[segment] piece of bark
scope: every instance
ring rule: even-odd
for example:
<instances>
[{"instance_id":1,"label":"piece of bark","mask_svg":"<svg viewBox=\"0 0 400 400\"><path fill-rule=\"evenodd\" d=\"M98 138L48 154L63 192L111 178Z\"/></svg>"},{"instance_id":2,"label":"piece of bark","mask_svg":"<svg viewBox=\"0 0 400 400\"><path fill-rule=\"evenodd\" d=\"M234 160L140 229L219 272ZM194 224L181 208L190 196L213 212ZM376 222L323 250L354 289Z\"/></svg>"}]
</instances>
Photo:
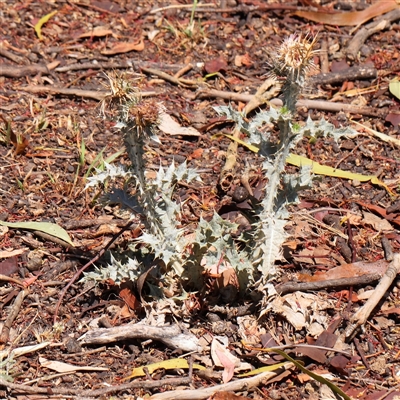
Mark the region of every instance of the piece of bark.
<instances>
[{"instance_id":1,"label":"piece of bark","mask_svg":"<svg viewBox=\"0 0 400 400\"><path fill-rule=\"evenodd\" d=\"M104 98L111 93L107 91L99 91L85 90L73 88L62 88L50 86L44 86L39 85L35 86L29 86L21 87L20 90L35 94L40 93L46 93L55 95L59 94L63 95L80 97L89 98L100 101L104 99ZM150 96L157 95L157 92L142 92L139 94L143 97L147 97Z\"/></svg>"},{"instance_id":2,"label":"piece of bark","mask_svg":"<svg viewBox=\"0 0 400 400\"><path fill-rule=\"evenodd\" d=\"M46 65L39 64L24 66L19 67L14 65L0 64L0 76L4 76L14 78L18 78L40 74L46 75L50 73Z\"/></svg>"},{"instance_id":3,"label":"piece of bark","mask_svg":"<svg viewBox=\"0 0 400 400\"><path fill-rule=\"evenodd\" d=\"M176 325L172 326L151 326L140 324L129 324L107 329L97 329L89 331L80 338L81 343L85 345L100 344L105 344L120 341L124 341L132 339L150 339L160 341L172 348L177 349L181 349L186 352L201 351L201 347L196 336L189 332L182 332L180 328Z\"/></svg>"},{"instance_id":4,"label":"piece of bark","mask_svg":"<svg viewBox=\"0 0 400 400\"><path fill-rule=\"evenodd\" d=\"M373 293L369 298L365 304L354 314L350 318L350 325L344 330L344 335L347 340L351 339L357 331L359 327L365 324L371 313L382 298L393 282L396 277L400 272L400 252L394 255L393 262L389 264L389 265L385 273L376 287Z\"/></svg>"},{"instance_id":5,"label":"piece of bark","mask_svg":"<svg viewBox=\"0 0 400 400\"><path fill-rule=\"evenodd\" d=\"M330 288L349 287L347 286L366 285L375 282L381 278L381 274L375 273L374 274L370 274L348 278L332 279L323 281L307 282L287 282L277 286L276 291L281 295L298 291L312 291Z\"/></svg>"},{"instance_id":6,"label":"piece of bark","mask_svg":"<svg viewBox=\"0 0 400 400\"><path fill-rule=\"evenodd\" d=\"M18 64L22 64L24 63L24 59L5 49L3 45L0 45L0 56L2 56L9 59L14 62Z\"/></svg>"},{"instance_id":7,"label":"piece of bark","mask_svg":"<svg viewBox=\"0 0 400 400\"><path fill-rule=\"evenodd\" d=\"M353 38L351 39L345 52L346 56L349 60L355 60L360 49L367 39L369 37L375 33L383 30L388 28L392 22L400 19L400 7L396 9L381 16L371 23L361 28Z\"/></svg>"},{"instance_id":8,"label":"piece of bark","mask_svg":"<svg viewBox=\"0 0 400 400\"><path fill-rule=\"evenodd\" d=\"M12 325L12 324L17 317L21 308L23 302L29 291L30 290L26 289L20 291L16 298L9 314L5 322L4 323L0 336L0 342L1 344L6 343L9 339L10 330Z\"/></svg>"},{"instance_id":9,"label":"piece of bark","mask_svg":"<svg viewBox=\"0 0 400 400\"><path fill-rule=\"evenodd\" d=\"M381 118L385 118L388 112L386 108L379 109L372 107L365 107L353 106L352 104L336 103L328 101L300 99L295 106L299 108L304 107L312 109L336 112L342 112L353 114L357 114ZM244 102L245 103L249 102L254 95L238 93L209 89L211 90L201 90L196 93L195 98L221 98L230 101ZM283 105L280 99L272 99L269 103L279 106ZM268 103L266 100L264 103Z\"/></svg>"},{"instance_id":10,"label":"piece of bark","mask_svg":"<svg viewBox=\"0 0 400 400\"><path fill-rule=\"evenodd\" d=\"M324 73L316 75L312 77L308 80L308 84L313 85L328 84L332 84L341 83L345 81L352 81L362 79L375 79L377 76L377 71L375 67L369 66L362 66L354 66L347 69L343 71L337 72Z\"/></svg>"}]
</instances>

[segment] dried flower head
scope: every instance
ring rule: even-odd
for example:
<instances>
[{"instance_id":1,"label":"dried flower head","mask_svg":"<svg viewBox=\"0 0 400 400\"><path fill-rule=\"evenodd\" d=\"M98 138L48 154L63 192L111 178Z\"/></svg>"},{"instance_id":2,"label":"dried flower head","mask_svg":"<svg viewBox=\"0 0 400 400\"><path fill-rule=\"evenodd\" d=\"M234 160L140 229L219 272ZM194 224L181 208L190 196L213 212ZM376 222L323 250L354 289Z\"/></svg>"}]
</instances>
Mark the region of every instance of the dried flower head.
<instances>
[{"instance_id":1,"label":"dried flower head","mask_svg":"<svg viewBox=\"0 0 400 400\"><path fill-rule=\"evenodd\" d=\"M158 102L153 99L141 99L136 102L132 102L126 111L128 117L137 129L150 133L153 131L154 127L158 125L159 121L159 115L161 111L162 107Z\"/></svg>"},{"instance_id":2,"label":"dried flower head","mask_svg":"<svg viewBox=\"0 0 400 400\"><path fill-rule=\"evenodd\" d=\"M100 103L100 111L102 115L105 115L106 109L121 108L121 106L137 101L139 97L139 94L137 89L131 85L131 81L127 77L123 75L119 75L115 72L109 75L105 74L109 82L108 88L111 92L104 97L104 98Z\"/></svg>"},{"instance_id":3,"label":"dried flower head","mask_svg":"<svg viewBox=\"0 0 400 400\"><path fill-rule=\"evenodd\" d=\"M302 83L310 69L315 68L313 57L317 51L313 50L316 38L310 43L307 36L297 35L293 34L286 38L275 53L273 60L273 74L277 76L286 78L297 83Z\"/></svg>"}]
</instances>

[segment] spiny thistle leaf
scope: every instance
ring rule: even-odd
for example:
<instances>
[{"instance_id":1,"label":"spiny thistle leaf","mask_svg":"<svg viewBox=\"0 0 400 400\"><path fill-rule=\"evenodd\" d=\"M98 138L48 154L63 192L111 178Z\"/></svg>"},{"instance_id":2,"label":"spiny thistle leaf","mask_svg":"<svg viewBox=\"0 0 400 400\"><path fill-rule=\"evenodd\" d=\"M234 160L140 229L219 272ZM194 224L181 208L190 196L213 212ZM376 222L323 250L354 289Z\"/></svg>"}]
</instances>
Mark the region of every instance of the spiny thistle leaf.
<instances>
[{"instance_id":1,"label":"spiny thistle leaf","mask_svg":"<svg viewBox=\"0 0 400 400\"><path fill-rule=\"evenodd\" d=\"M327 121L323 118L318 121L314 121L309 117L308 117L305 125L299 129L299 134L302 135L313 138L317 138L321 136L332 136L337 143L341 137L346 136L353 136L358 135L357 131L349 127L335 128L335 126Z\"/></svg>"},{"instance_id":2,"label":"spiny thistle leaf","mask_svg":"<svg viewBox=\"0 0 400 400\"><path fill-rule=\"evenodd\" d=\"M108 180L113 180L120 177L128 179L132 177L132 173L128 170L122 166L115 165L104 162L104 171L96 168L95 169L97 173L95 176L89 177L87 179L87 183L85 188L93 187L98 185L103 184Z\"/></svg>"},{"instance_id":3,"label":"spiny thistle leaf","mask_svg":"<svg viewBox=\"0 0 400 400\"><path fill-rule=\"evenodd\" d=\"M99 282L111 279L118 284L126 280L136 281L139 276L145 271L145 267L135 259L131 258L127 258L126 262L119 261L111 254L111 259L109 264L105 267L95 267L94 271L90 272L84 274L82 281L95 281Z\"/></svg>"}]
</instances>

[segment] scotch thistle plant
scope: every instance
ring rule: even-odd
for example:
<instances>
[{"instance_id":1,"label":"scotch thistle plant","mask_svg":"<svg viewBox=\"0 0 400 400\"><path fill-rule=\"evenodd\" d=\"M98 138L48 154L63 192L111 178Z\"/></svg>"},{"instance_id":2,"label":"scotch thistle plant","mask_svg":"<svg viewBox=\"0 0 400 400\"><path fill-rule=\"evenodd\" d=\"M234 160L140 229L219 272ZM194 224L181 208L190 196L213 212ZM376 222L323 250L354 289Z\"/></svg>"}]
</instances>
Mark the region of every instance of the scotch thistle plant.
<instances>
[{"instance_id":1,"label":"scotch thistle plant","mask_svg":"<svg viewBox=\"0 0 400 400\"><path fill-rule=\"evenodd\" d=\"M309 186L312 178L309 168L302 168L298 174L285 174L285 166L288 155L302 137L332 134L336 138L355 131L348 129L334 129L333 125L323 120L315 122L309 118L303 128L295 122L296 102L305 84L308 72L313 66L314 42L300 35L292 35L284 41L273 56L270 75L282 83L283 105L281 109L271 108L257 113L250 119L229 106L215 108L218 113L223 114L236 123L236 128L246 133L251 144L257 146L262 160L262 166L267 183L265 196L255 209L252 231L244 233L239 239L241 250L231 234L237 230L237 225L225 220L215 213L210 221L201 220L191 237L179 224L180 206L173 198L176 182L199 180L198 174L184 163L176 167L173 163L166 169L160 168L155 179L146 178L145 144L150 140L158 140L156 132L160 114L165 111L162 105L151 99L142 99L138 90L132 87L128 80L120 77L109 77L111 92L99 106L104 115L110 109L117 109L117 126L122 132L131 164L129 170L105 164L106 171L88 179L88 186L94 186L108 178L120 175L126 179L124 189L114 189L105 195L106 202L119 203L142 215L144 227L143 233L137 241L142 244L142 253L151 252L152 256L164 264L164 280L174 286L183 286L184 282L191 281L200 288L203 266L219 265L221 261L230 265L236 270L242 292L255 285L267 298L275 292L271 281L277 274L276 262L282 259L282 246L287 237L285 226L289 217L288 205L298 202L298 192ZM143 270L140 256L125 263L113 259L108 267L86 275L86 279L102 280L108 278L118 281L137 278ZM279 132L277 139L271 130L259 129L265 124L273 124ZM128 189L135 188L133 195Z\"/></svg>"},{"instance_id":2,"label":"scotch thistle plant","mask_svg":"<svg viewBox=\"0 0 400 400\"><path fill-rule=\"evenodd\" d=\"M173 163L166 169L160 167L155 179L149 179L146 175L146 168L145 145L152 140L159 141L156 132L160 114L165 112L164 107L153 99L145 99L141 97L138 89L132 86L126 78L117 76L109 76L111 93L100 103L100 109L104 116L109 111L117 111L117 122L115 126L123 135L127 151L131 164L128 170L106 164L106 171L88 179L87 187L94 186L107 179L123 176L126 180L123 189L114 188L103 196L102 200L107 203L116 203L141 215L141 220L144 226L142 234L132 248L137 255L136 243L143 244L141 254L152 253L155 259L160 260L165 264L165 272L171 277L178 275L183 276L185 259L184 253L187 243L184 235L185 231L179 225L180 206L173 199L174 190L178 181L191 181L199 178L196 172L192 169L187 168L186 163L176 167ZM86 275L86 279L102 280L110 277L117 282L127 279L135 280L144 269L142 263L143 257L131 259L126 263L122 263L112 256L112 262L109 266Z\"/></svg>"},{"instance_id":3,"label":"scotch thistle plant","mask_svg":"<svg viewBox=\"0 0 400 400\"><path fill-rule=\"evenodd\" d=\"M309 118L303 128L295 122L297 100L306 83L308 73L314 67L313 58L316 52L313 48L316 40L311 41L301 35L290 35L279 47L270 61L271 70L268 76L282 83L283 108L277 109L272 107L268 110L258 112L250 121L241 114L230 107L216 107L217 112L225 115L236 122L237 128L248 134L248 141L259 149L258 153L263 159L262 167L267 181L265 192L265 196L256 209L256 221L253 225L253 230L247 240L247 252L255 268L254 275L257 280L257 287L266 295L264 299L275 293L274 288L270 283L277 274L276 262L283 259L282 252L282 246L287 237L285 226L289 217L288 205L298 202L298 195L299 191L310 186L312 177L309 167L302 168L298 174L293 175L285 174L285 164L290 152L304 136L312 137L331 134L336 138L349 133L355 133L350 129L343 129L335 130L333 125L323 120L315 122ZM266 131L259 128L265 124L273 124L279 131L278 141L273 135L273 130Z\"/></svg>"}]
</instances>

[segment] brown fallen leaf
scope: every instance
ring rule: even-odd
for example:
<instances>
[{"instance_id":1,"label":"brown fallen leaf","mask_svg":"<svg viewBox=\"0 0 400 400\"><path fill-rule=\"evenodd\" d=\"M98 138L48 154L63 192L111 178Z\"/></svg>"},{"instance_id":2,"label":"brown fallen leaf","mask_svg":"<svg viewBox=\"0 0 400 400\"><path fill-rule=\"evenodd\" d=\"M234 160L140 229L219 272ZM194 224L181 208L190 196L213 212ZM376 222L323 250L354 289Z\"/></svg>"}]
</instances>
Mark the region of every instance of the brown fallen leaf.
<instances>
[{"instance_id":1,"label":"brown fallen leaf","mask_svg":"<svg viewBox=\"0 0 400 400\"><path fill-rule=\"evenodd\" d=\"M348 362L349 364L349 359L346 357L342 355L335 355L330 361L330 365L339 373L343 375L348 376L349 372L347 368L346 369Z\"/></svg>"},{"instance_id":2,"label":"brown fallen leaf","mask_svg":"<svg viewBox=\"0 0 400 400\"><path fill-rule=\"evenodd\" d=\"M386 13L395 9L400 6L398 5L396 0L389 0L385 1L378 1L376 2L366 9L362 11L335 13L329 13L309 11L298 11L294 12L294 15L316 22L324 24L342 26L356 26L362 24L375 17Z\"/></svg>"},{"instance_id":3,"label":"brown fallen leaf","mask_svg":"<svg viewBox=\"0 0 400 400\"><path fill-rule=\"evenodd\" d=\"M325 364L327 361L326 355L327 351L313 346L299 346L296 350L300 352L304 355L307 356L317 362ZM325 330L319 335L319 336L315 342L315 346L320 346L329 348L333 348L337 340L337 335L334 334Z\"/></svg>"},{"instance_id":4,"label":"brown fallen leaf","mask_svg":"<svg viewBox=\"0 0 400 400\"><path fill-rule=\"evenodd\" d=\"M113 35L113 31L109 29L99 28L94 28L94 29L88 32L86 32L78 36L78 38L84 38L97 37L101 37L109 35Z\"/></svg>"},{"instance_id":5,"label":"brown fallen leaf","mask_svg":"<svg viewBox=\"0 0 400 400\"><path fill-rule=\"evenodd\" d=\"M138 42L133 43L131 42L122 42L115 44L113 48L108 50L103 50L100 54L107 55L112 55L130 52L131 51L141 51L145 48L143 39L142 39Z\"/></svg>"},{"instance_id":6,"label":"brown fallen leaf","mask_svg":"<svg viewBox=\"0 0 400 400\"><path fill-rule=\"evenodd\" d=\"M385 219L383 219L379 217L374 214L368 212L364 212L363 215L363 220L361 221L363 224L372 226L372 228L379 232L389 232L394 231L394 229L390 223Z\"/></svg>"},{"instance_id":7,"label":"brown fallen leaf","mask_svg":"<svg viewBox=\"0 0 400 400\"><path fill-rule=\"evenodd\" d=\"M1 262L0 263L0 274L2 275L9 276L18 271L18 260L16 256L13 256Z\"/></svg>"},{"instance_id":8,"label":"brown fallen leaf","mask_svg":"<svg viewBox=\"0 0 400 400\"><path fill-rule=\"evenodd\" d=\"M305 274L297 274L297 280L300 282L312 282L329 280L336 279L348 278L370 274L378 274L383 275L385 272L389 264L386 260L380 260L371 263L363 262L364 261L353 263L340 265L327 271L315 273L313 276Z\"/></svg>"},{"instance_id":9,"label":"brown fallen leaf","mask_svg":"<svg viewBox=\"0 0 400 400\"><path fill-rule=\"evenodd\" d=\"M227 62L222 56L217 58L216 58L206 62L204 66L204 68L207 74L210 74L223 71L226 71L228 67Z\"/></svg>"},{"instance_id":10,"label":"brown fallen leaf","mask_svg":"<svg viewBox=\"0 0 400 400\"><path fill-rule=\"evenodd\" d=\"M125 10L117 4L117 3L109 1L93 1L93 0L89 3L91 3L92 8L104 11L114 15L123 11Z\"/></svg>"},{"instance_id":11,"label":"brown fallen leaf","mask_svg":"<svg viewBox=\"0 0 400 400\"><path fill-rule=\"evenodd\" d=\"M353 292L353 290L350 294L350 291L348 290L343 290L339 291L336 291L336 292L332 294L332 296L339 299L343 299L348 301L351 294L351 302L354 303L356 303L361 300L357 294L358 293Z\"/></svg>"},{"instance_id":12,"label":"brown fallen leaf","mask_svg":"<svg viewBox=\"0 0 400 400\"><path fill-rule=\"evenodd\" d=\"M396 127L398 125L400 125L400 113L392 112L390 112L386 117L385 121L392 123L392 125Z\"/></svg>"},{"instance_id":13,"label":"brown fallen leaf","mask_svg":"<svg viewBox=\"0 0 400 400\"><path fill-rule=\"evenodd\" d=\"M198 159L202 157L204 150L205 149L199 148L195 150L188 156L189 161L190 160L195 159Z\"/></svg>"},{"instance_id":14,"label":"brown fallen leaf","mask_svg":"<svg viewBox=\"0 0 400 400\"><path fill-rule=\"evenodd\" d=\"M381 310L381 313L386 314L396 314L400 315L400 308L396 307L395 308L391 308L386 310Z\"/></svg>"},{"instance_id":15,"label":"brown fallen leaf","mask_svg":"<svg viewBox=\"0 0 400 400\"><path fill-rule=\"evenodd\" d=\"M367 210L372 211L381 216L392 223L397 224L395 225L400 225L400 216L396 213L390 213L388 214L385 209L379 206L367 203L360 201L356 201L357 203L358 204L364 208L369 209Z\"/></svg>"},{"instance_id":16,"label":"brown fallen leaf","mask_svg":"<svg viewBox=\"0 0 400 400\"><path fill-rule=\"evenodd\" d=\"M134 310L140 307L141 305L134 294L131 289L127 286L123 287L124 283L121 285L121 289L119 292L119 296L123 299L127 306L128 306L133 310Z\"/></svg>"},{"instance_id":17,"label":"brown fallen leaf","mask_svg":"<svg viewBox=\"0 0 400 400\"><path fill-rule=\"evenodd\" d=\"M158 128L166 134L172 135L193 136L201 136L201 134L198 130L193 127L183 127L177 122L168 114L164 112L160 112L159 117Z\"/></svg>"}]
</instances>

